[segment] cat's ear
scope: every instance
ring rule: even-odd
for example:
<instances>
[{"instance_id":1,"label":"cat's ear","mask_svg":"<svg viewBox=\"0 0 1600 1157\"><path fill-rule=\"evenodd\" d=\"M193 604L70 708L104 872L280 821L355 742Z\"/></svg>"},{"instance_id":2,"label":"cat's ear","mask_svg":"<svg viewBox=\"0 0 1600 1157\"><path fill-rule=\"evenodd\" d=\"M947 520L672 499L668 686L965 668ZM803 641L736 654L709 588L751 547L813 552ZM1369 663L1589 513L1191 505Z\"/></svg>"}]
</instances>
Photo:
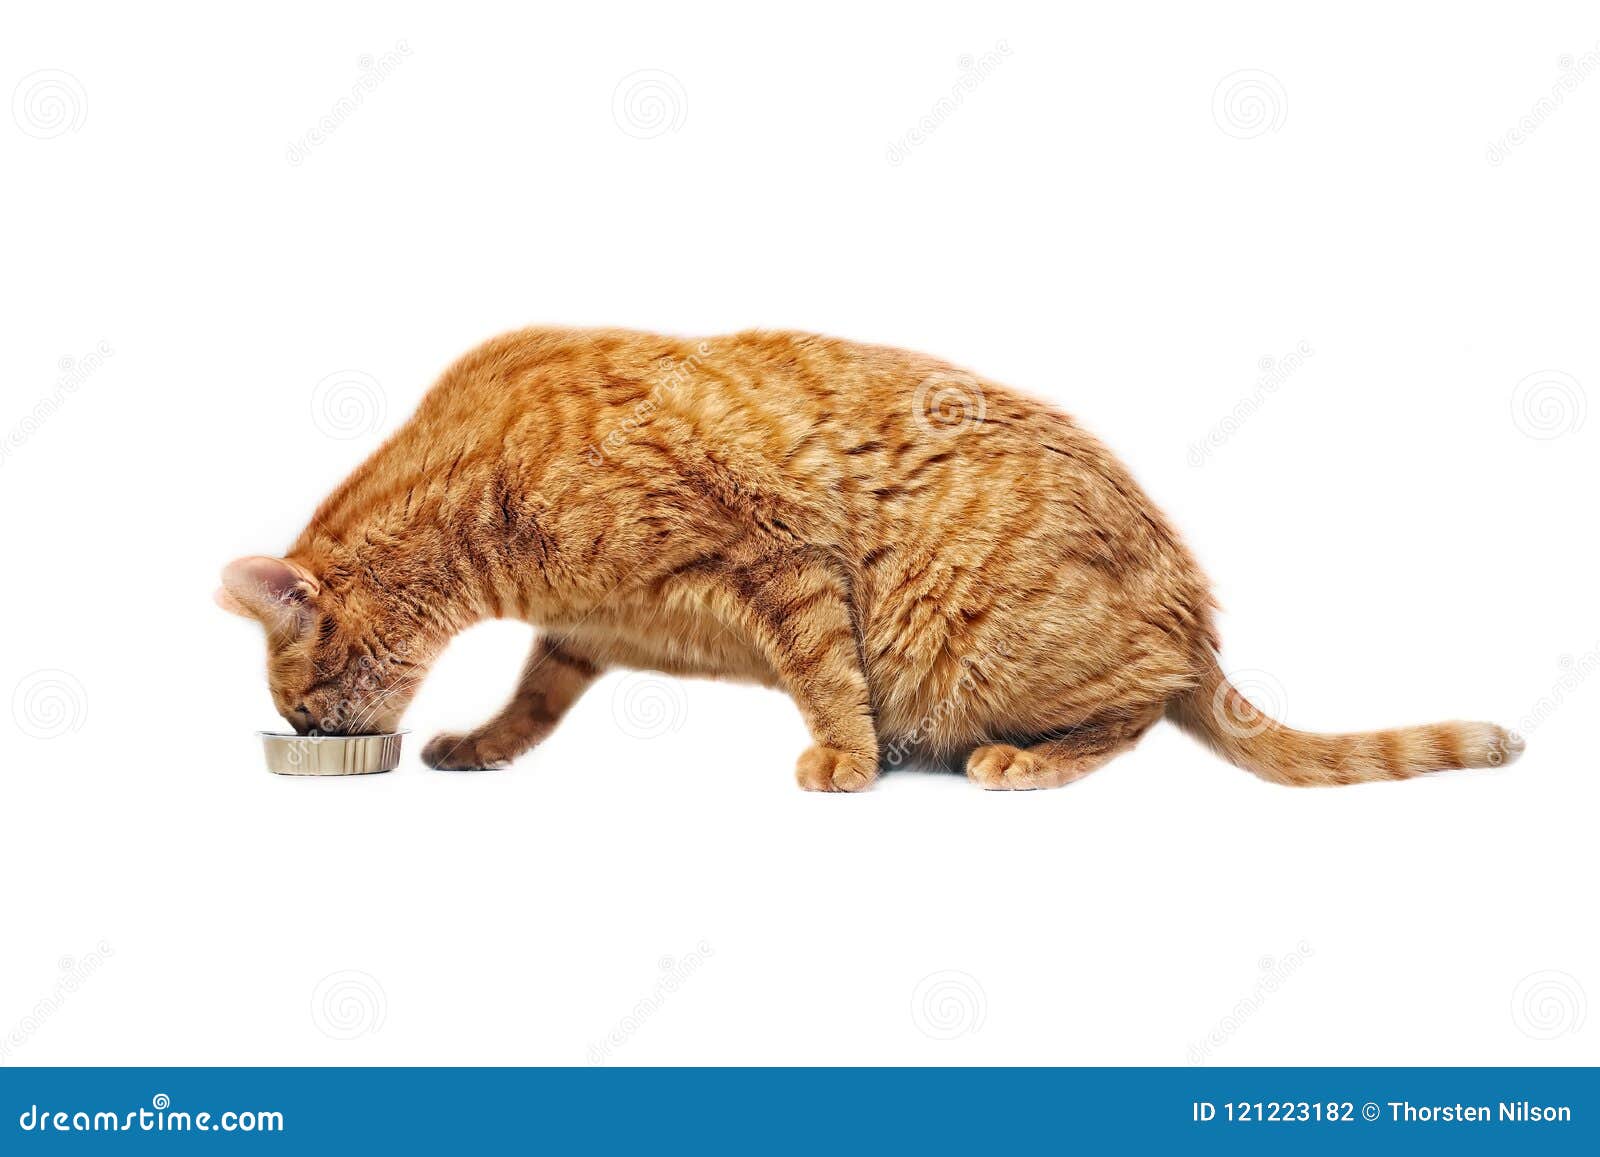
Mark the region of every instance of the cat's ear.
<instances>
[{"instance_id":1,"label":"cat's ear","mask_svg":"<svg viewBox=\"0 0 1600 1157\"><path fill-rule=\"evenodd\" d=\"M220 587L214 592L213 599L217 606L233 614L248 618L256 617L224 587Z\"/></svg>"},{"instance_id":2,"label":"cat's ear","mask_svg":"<svg viewBox=\"0 0 1600 1157\"><path fill-rule=\"evenodd\" d=\"M271 630L300 629L310 622L312 606L320 590L318 580L305 568L289 560L262 556L250 556L233 561L223 569L221 589L216 593L216 600L223 609L257 619Z\"/></svg>"}]
</instances>

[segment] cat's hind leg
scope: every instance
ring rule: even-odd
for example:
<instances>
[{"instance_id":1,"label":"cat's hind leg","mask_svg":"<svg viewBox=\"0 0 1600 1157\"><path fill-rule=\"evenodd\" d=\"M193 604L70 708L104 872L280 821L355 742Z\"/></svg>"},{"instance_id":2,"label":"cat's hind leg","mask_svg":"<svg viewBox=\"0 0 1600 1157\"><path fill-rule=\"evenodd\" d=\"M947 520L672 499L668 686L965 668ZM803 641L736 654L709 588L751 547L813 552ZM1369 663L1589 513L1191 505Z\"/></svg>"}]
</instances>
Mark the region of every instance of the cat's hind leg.
<instances>
[{"instance_id":1,"label":"cat's hind leg","mask_svg":"<svg viewBox=\"0 0 1600 1157\"><path fill-rule=\"evenodd\" d=\"M1159 706L1150 713L1127 719L1098 721L1076 727L1026 747L998 744L980 746L969 755L966 767L968 778L987 790L1032 790L1062 786L1085 776L1129 748L1161 716Z\"/></svg>"},{"instance_id":2,"label":"cat's hind leg","mask_svg":"<svg viewBox=\"0 0 1600 1157\"><path fill-rule=\"evenodd\" d=\"M503 767L541 741L553 730L557 722L601 672L597 665L570 649L570 645L548 636L540 636L535 642L511 701L492 719L467 733L440 733L425 746L421 759L430 767L454 771Z\"/></svg>"}]
</instances>

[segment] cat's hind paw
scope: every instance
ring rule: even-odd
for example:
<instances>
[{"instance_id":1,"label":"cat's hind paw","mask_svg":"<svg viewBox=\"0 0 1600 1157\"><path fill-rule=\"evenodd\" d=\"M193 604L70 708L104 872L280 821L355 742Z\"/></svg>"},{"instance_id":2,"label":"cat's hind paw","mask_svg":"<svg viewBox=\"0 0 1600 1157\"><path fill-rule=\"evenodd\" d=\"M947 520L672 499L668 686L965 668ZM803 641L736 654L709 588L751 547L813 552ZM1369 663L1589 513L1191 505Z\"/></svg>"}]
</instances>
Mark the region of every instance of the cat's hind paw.
<instances>
[{"instance_id":1,"label":"cat's hind paw","mask_svg":"<svg viewBox=\"0 0 1600 1157\"><path fill-rule=\"evenodd\" d=\"M987 790L1030 790L1038 786L1033 780L1042 767L1044 761L1034 754L1010 745L998 744L980 747L970 755L966 768L968 777L975 783Z\"/></svg>"},{"instance_id":2,"label":"cat's hind paw","mask_svg":"<svg viewBox=\"0 0 1600 1157\"><path fill-rule=\"evenodd\" d=\"M813 745L802 754L797 764L796 777L799 784L804 790L826 792L858 792L870 787L878 775L876 756Z\"/></svg>"}]
</instances>

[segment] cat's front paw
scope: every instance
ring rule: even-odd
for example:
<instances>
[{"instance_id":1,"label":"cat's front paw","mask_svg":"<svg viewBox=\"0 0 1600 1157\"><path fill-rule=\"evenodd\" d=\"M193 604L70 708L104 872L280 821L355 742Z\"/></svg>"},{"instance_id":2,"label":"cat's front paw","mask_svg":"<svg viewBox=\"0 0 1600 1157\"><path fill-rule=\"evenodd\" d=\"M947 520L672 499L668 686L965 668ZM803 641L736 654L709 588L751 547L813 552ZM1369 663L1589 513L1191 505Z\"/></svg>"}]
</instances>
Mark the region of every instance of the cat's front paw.
<instances>
[{"instance_id":1,"label":"cat's front paw","mask_svg":"<svg viewBox=\"0 0 1600 1157\"><path fill-rule=\"evenodd\" d=\"M514 754L500 748L485 738L462 733L441 733L429 741L424 747L421 758L428 767L445 770L484 770L504 768L512 762Z\"/></svg>"},{"instance_id":2,"label":"cat's front paw","mask_svg":"<svg viewBox=\"0 0 1600 1157\"><path fill-rule=\"evenodd\" d=\"M803 753L797 764L796 777L799 784L804 790L827 792L855 792L864 790L871 786L879 773L875 754L864 754L813 745Z\"/></svg>"}]
</instances>

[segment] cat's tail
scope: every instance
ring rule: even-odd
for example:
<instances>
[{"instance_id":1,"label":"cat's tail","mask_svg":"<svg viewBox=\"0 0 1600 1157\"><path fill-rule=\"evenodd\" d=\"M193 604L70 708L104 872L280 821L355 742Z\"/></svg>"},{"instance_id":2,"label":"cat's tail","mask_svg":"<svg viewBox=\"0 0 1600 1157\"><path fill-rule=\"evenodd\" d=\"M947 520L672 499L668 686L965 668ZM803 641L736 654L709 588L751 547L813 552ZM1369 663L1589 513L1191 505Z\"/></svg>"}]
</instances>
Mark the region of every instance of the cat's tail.
<instances>
[{"instance_id":1,"label":"cat's tail","mask_svg":"<svg viewBox=\"0 0 1600 1157\"><path fill-rule=\"evenodd\" d=\"M1209 745L1229 761L1270 782L1294 786L1322 786L1405 779L1430 771L1502 766L1515 760L1524 748L1520 737L1492 723L1451 722L1363 733L1321 734L1298 731L1280 724L1247 700L1230 682L1211 658L1198 686L1170 700L1166 712L1174 722Z\"/></svg>"}]
</instances>

